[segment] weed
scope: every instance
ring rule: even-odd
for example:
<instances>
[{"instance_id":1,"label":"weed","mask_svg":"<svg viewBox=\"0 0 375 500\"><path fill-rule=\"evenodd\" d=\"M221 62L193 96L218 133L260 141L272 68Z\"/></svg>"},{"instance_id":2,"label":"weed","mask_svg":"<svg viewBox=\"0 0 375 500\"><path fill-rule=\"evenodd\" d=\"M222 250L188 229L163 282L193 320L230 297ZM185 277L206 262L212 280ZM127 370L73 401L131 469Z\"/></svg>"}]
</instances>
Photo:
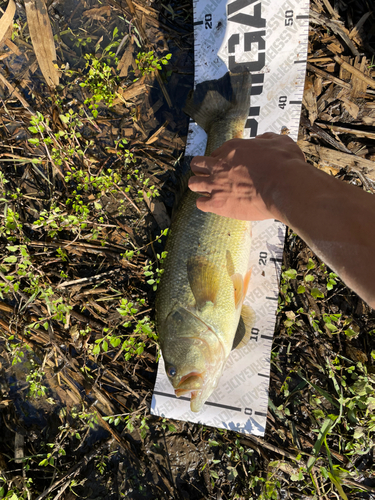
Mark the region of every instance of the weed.
<instances>
[{"instance_id":1,"label":"weed","mask_svg":"<svg viewBox=\"0 0 375 500\"><path fill-rule=\"evenodd\" d=\"M143 268L144 274L147 279L147 283L152 286L154 291L156 291L162 275L164 271L162 268L162 264L165 259L167 255L166 250L160 254L157 254L158 264L154 271L154 267L152 264L148 264Z\"/></svg>"},{"instance_id":2,"label":"weed","mask_svg":"<svg viewBox=\"0 0 375 500\"><path fill-rule=\"evenodd\" d=\"M31 361L31 368L29 372L26 377L26 381L29 382L29 389L28 396L31 398L38 398L42 397L46 399L47 393L47 387L42 384L42 380L45 374L42 370L40 366L35 363L36 362Z\"/></svg>"},{"instance_id":3,"label":"weed","mask_svg":"<svg viewBox=\"0 0 375 500\"><path fill-rule=\"evenodd\" d=\"M158 58L153 50L148 52L139 52L135 60L136 64L141 76L143 76L154 72L157 70L161 70L163 65L167 65L172 56L170 53Z\"/></svg>"},{"instance_id":4,"label":"weed","mask_svg":"<svg viewBox=\"0 0 375 500\"><path fill-rule=\"evenodd\" d=\"M85 80L86 81L80 83L81 88L87 87L90 91L92 95L83 102L88 104L94 118L97 118L99 103L104 102L108 107L112 106L117 94L116 93L119 83L118 78L113 74L112 69L107 63L97 58L93 55L85 55L86 63L86 68L88 68L88 75Z\"/></svg>"},{"instance_id":5,"label":"weed","mask_svg":"<svg viewBox=\"0 0 375 500\"><path fill-rule=\"evenodd\" d=\"M25 500L31 498L31 488L33 482L31 478L25 478L22 489L21 491L16 485L18 482L18 477L13 481L2 475L0 475L0 499L5 500Z\"/></svg>"}]
</instances>

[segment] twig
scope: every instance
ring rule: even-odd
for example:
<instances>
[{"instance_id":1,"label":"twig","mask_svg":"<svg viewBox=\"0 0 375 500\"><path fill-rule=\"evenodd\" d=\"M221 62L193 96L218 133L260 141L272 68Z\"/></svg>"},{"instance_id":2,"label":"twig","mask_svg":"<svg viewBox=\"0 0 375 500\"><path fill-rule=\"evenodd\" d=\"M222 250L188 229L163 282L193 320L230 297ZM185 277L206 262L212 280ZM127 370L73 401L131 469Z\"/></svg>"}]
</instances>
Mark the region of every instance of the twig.
<instances>
[{"instance_id":1,"label":"twig","mask_svg":"<svg viewBox=\"0 0 375 500\"><path fill-rule=\"evenodd\" d=\"M96 411L96 416L97 416L100 423L112 436L120 445L123 449L129 452L132 457L135 461L138 467L142 470L142 466L137 457L132 450L127 442L113 429L111 427L103 418L99 412L98 408Z\"/></svg>"},{"instance_id":2,"label":"twig","mask_svg":"<svg viewBox=\"0 0 375 500\"><path fill-rule=\"evenodd\" d=\"M370 77L365 75L359 70L343 60L342 58L336 55L335 57L334 55L334 60L344 69L351 73L363 81L369 86L373 88L375 88L375 80Z\"/></svg>"},{"instance_id":3,"label":"twig","mask_svg":"<svg viewBox=\"0 0 375 500\"><path fill-rule=\"evenodd\" d=\"M65 476L45 490L42 494L38 496L36 500L41 500L46 497L49 493L57 488L61 485L66 483L70 484L71 480L78 474L80 470L92 460L95 456L99 454L104 447L108 443L109 439L100 445L97 449L92 451L87 455L82 458L78 463L71 468Z\"/></svg>"},{"instance_id":4,"label":"twig","mask_svg":"<svg viewBox=\"0 0 375 500\"><path fill-rule=\"evenodd\" d=\"M76 280L67 281L57 285L57 288L62 288L74 285L80 284L85 282L89 282L100 279L103 277L108 276L117 272L119 272L119 269L115 269L108 272L105 272L98 275L87 278L84 278Z\"/></svg>"},{"instance_id":5,"label":"twig","mask_svg":"<svg viewBox=\"0 0 375 500\"><path fill-rule=\"evenodd\" d=\"M332 124L327 124L316 122L316 125L318 125L321 127L327 128L332 131L337 133L350 134L356 135L358 137L363 137L363 138L375 140L375 133L358 129L344 127ZM345 152L349 152L352 153L349 150Z\"/></svg>"},{"instance_id":6,"label":"twig","mask_svg":"<svg viewBox=\"0 0 375 500\"><path fill-rule=\"evenodd\" d=\"M167 119L164 124L153 134L152 135L146 142L146 145L149 145L156 141L159 135L163 133L167 126L168 126L169 122Z\"/></svg>"},{"instance_id":7,"label":"twig","mask_svg":"<svg viewBox=\"0 0 375 500\"><path fill-rule=\"evenodd\" d=\"M35 113L24 98L21 95L13 86L2 74L0 71L0 80L8 89L21 103L32 115L35 115Z\"/></svg>"},{"instance_id":8,"label":"twig","mask_svg":"<svg viewBox=\"0 0 375 500\"><path fill-rule=\"evenodd\" d=\"M348 89L352 89L350 83L344 82L344 81L321 69L316 67L308 62L307 65L307 70L308 70L315 73L320 76L331 81L337 85Z\"/></svg>"}]
</instances>

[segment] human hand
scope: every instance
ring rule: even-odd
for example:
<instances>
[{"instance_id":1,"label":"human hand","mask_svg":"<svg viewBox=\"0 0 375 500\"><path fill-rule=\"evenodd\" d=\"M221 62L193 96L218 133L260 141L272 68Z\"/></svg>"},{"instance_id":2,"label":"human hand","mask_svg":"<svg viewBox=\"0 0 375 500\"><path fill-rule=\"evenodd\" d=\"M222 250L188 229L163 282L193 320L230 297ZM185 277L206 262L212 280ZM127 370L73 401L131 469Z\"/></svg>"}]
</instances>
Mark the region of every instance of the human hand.
<instances>
[{"instance_id":1,"label":"human hand","mask_svg":"<svg viewBox=\"0 0 375 500\"><path fill-rule=\"evenodd\" d=\"M203 195L197 199L197 208L205 212L211 212L224 216L242 220L261 220L275 218L282 220L282 214L277 204L278 194L284 183L284 179L288 178L288 182L293 182L293 175L289 175L296 163L304 162L304 156L302 152L293 140L287 136L270 133L266 133L253 139L233 139L223 144L208 157L198 156L191 161L191 168L194 175L189 180L188 186L191 190Z\"/></svg>"}]
</instances>

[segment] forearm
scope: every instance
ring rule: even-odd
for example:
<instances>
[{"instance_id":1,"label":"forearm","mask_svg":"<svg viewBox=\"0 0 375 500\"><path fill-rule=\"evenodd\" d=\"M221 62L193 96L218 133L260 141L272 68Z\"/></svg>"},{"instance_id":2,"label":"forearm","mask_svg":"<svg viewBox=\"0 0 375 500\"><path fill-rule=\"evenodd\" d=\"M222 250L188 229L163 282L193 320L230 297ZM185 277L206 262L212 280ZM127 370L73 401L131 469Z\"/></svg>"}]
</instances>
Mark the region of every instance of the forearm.
<instances>
[{"instance_id":1,"label":"forearm","mask_svg":"<svg viewBox=\"0 0 375 500\"><path fill-rule=\"evenodd\" d=\"M200 210L209 211L228 217L247 220L279 219L299 234L317 255L339 275L347 285L359 294L371 307L375 308L375 266L373 262L375 254L375 197L354 186L349 185L318 170L305 162L301 151L290 137L267 133L250 140L237 139L229 141L212 153L210 157L195 157L191 163L194 176L189 179L189 185L192 190L206 195L197 199L197 206Z\"/></svg>"},{"instance_id":2,"label":"forearm","mask_svg":"<svg viewBox=\"0 0 375 500\"><path fill-rule=\"evenodd\" d=\"M273 210L277 218L292 228L328 266L332 268L348 286L358 293L371 307L375 308L375 266L373 262L375 254L375 198L361 189L347 184L328 175L301 161L296 160L290 169L284 170L284 176L280 178L278 187L273 190L272 200Z\"/></svg>"}]
</instances>

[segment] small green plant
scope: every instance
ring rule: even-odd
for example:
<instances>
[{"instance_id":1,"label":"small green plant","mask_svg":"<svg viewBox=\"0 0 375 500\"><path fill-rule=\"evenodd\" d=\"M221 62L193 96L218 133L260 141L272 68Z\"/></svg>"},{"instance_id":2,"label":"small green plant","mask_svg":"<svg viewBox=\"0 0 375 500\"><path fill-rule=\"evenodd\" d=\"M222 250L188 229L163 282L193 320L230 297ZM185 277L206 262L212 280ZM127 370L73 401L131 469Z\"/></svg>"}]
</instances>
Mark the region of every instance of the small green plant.
<instances>
[{"instance_id":1,"label":"small green plant","mask_svg":"<svg viewBox=\"0 0 375 500\"><path fill-rule=\"evenodd\" d=\"M148 264L143 268L144 274L147 279L147 283L152 286L154 291L156 291L162 275L165 269L162 269L162 265L167 255L166 250L160 254L157 254L158 263L155 270L153 264Z\"/></svg>"},{"instance_id":2,"label":"small green plant","mask_svg":"<svg viewBox=\"0 0 375 500\"><path fill-rule=\"evenodd\" d=\"M162 65L167 65L172 56L170 53L163 56L159 58L156 56L154 50L147 52L139 52L135 60L137 67L140 72L141 76L149 74L162 69Z\"/></svg>"},{"instance_id":3,"label":"small green plant","mask_svg":"<svg viewBox=\"0 0 375 500\"><path fill-rule=\"evenodd\" d=\"M107 63L93 55L89 54L85 55L86 63L86 67L88 70L88 74L84 82L79 83L82 88L87 87L92 95L83 102L88 104L94 118L98 117L98 111L99 103L103 102L109 107L111 107L118 93L116 93L119 83L119 79L113 72L111 67Z\"/></svg>"},{"instance_id":4,"label":"small green plant","mask_svg":"<svg viewBox=\"0 0 375 500\"><path fill-rule=\"evenodd\" d=\"M17 479L19 478L14 478L17 480L10 480L6 477L0 473L0 500L25 500L31 498L31 488L33 482L31 478L24 478L22 490L19 489Z\"/></svg>"},{"instance_id":5,"label":"small green plant","mask_svg":"<svg viewBox=\"0 0 375 500\"><path fill-rule=\"evenodd\" d=\"M31 398L38 398L42 397L51 402L47 397L47 388L42 382L43 378L45 374L41 367L31 360L31 367L27 376L26 377L26 381L29 382L29 389L28 396Z\"/></svg>"}]
</instances>

